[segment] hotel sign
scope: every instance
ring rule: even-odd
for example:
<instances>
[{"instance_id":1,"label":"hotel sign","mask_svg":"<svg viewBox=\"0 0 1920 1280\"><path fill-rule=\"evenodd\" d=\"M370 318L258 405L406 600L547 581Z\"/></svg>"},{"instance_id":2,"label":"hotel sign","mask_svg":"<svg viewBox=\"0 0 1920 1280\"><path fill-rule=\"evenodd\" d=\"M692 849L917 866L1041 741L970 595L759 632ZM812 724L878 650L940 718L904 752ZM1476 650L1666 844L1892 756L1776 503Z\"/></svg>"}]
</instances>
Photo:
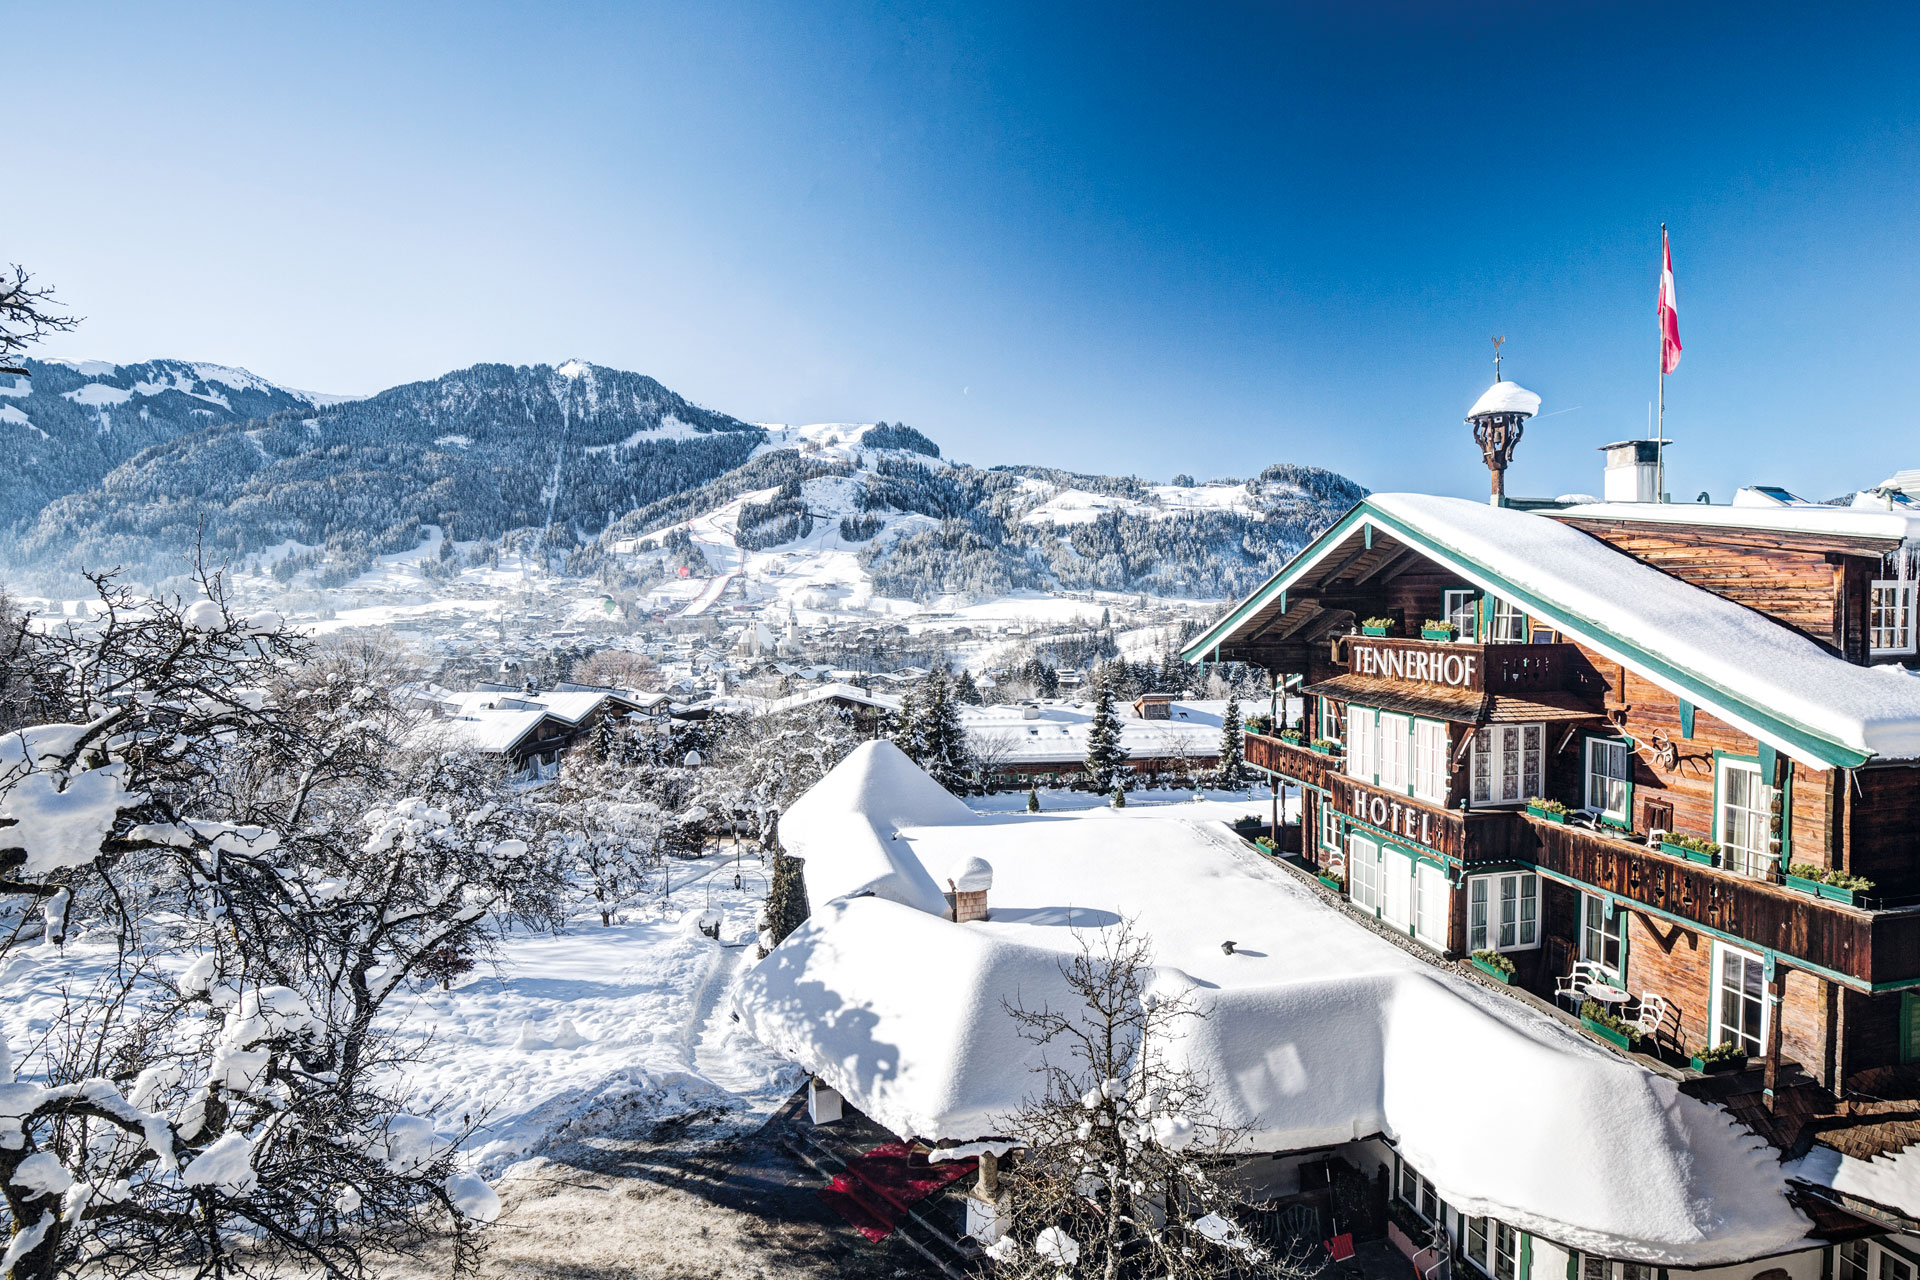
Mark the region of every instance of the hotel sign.
<instances>
[{"instance_id":1,"label":"hotel sign","mask_svg":"<svg viewBox=\"0 0 1920 1280\"><path fill-rule=\"evenodd\" d=\"M1332 775L1327 780L1334 806L1346 817L1392 836L1456 858L1464 855L1464 825L1458 815L1413 801L1410 797L1382 792L1341 775Z\"/></svg>"},{"instance_id":2,"label":"hotel sign","mask_svg":"<svg viewBox=\"0 0 1920 1280\"><path fill-rule=\"evenodd\" d=\"M1480 690L1483 686L1481 655L1477 648L1425 643L1401 645L1355 640L1350 642L1349 669L1356 676L1409 683L1430 684L1465 690Z\"/></svg>"}]
</instances>

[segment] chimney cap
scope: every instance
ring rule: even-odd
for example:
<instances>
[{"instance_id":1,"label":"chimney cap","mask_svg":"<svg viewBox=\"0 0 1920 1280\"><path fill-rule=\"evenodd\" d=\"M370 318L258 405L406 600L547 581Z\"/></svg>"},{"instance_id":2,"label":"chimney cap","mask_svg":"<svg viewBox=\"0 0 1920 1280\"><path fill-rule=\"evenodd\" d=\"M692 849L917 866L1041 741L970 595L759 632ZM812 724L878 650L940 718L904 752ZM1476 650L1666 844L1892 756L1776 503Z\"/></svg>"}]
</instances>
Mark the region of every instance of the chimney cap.
<instances>
[{"instance_id":1,"label":"chimney cap","mask_svg":"<svg viewBox=\"0 0 1920 1280\"><path fill-rule=\"evenodd\" d=\"M1537 414L1542 400L1539 396L1512 382L1496 381L1479 398L1467 414L1468 419L1498 414L1518 414L1529 417Z\"/></svg>"},{"instance_id":2,"label":"chimney cap","mask_svg":"<svg viewBox=\"0 0 1920 1280\"><path fill-rule=\"evenodd\" d=\"M948 877L956 892L985 892L991 888L993 875L991 865L983 858L972 856L962 860L952 867Z\"/></svg>"}]
</instances>

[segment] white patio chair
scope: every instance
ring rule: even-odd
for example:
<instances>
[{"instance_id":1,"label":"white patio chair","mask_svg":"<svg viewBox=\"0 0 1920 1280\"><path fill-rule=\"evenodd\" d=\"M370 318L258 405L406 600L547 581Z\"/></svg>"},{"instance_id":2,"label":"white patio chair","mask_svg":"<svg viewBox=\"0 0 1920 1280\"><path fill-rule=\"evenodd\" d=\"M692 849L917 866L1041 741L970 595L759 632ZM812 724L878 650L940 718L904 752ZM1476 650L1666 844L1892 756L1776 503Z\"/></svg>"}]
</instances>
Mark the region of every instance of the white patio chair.
<instances>
[{"instance_id":1,"label":"white patio chair","mask_svg":"<svg viewBox=\"0 0 1920 1280\"><path fill-rule=\"evenodd\" d=\"M1638 1011L1632 1022L1633 1027L1643 1036L1654 1039L1662 1029L1668 1016L1668 1004L1664 996L1651 992L1642 991Z\"/></svg>"},{"instance_id":2,"label":"white patio chair","mask_svg":"<svg viewBox=\"0 0 1920 1280\"><path fill-rule=\"evenodd\" d=\"M1557 980L1554 993L1556 1004L1565 998L1571 998L1576 1012L1580 1001L1586 998L1587 989L1590 985L1604 984L1606 980L1603 970L1596 962L1581 961L1574 964L1570 972Z\"/></svg>"}]
</instances>

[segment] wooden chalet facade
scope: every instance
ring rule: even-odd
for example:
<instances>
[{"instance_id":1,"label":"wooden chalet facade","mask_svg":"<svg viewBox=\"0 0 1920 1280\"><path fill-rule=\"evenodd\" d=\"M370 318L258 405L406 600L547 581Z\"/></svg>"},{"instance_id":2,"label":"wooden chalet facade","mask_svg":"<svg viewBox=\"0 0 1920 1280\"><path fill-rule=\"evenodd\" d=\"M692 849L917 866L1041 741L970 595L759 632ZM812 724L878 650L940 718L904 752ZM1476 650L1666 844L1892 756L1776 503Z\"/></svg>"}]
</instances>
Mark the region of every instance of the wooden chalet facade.
<instances>
[{"instance_id":1,"label":"wooden chalet facade","mask_svg":"<svg viewBox=\"0 0 1920 1280\"><path fill-rule=\"evenodd\" d=\"M1531 511L1411 495L1377 495L1364 501L1187 649L1188 660L1242 660L1302 685L1304 721L1246 741L1247 763L1301 796L1299 848L1354 906L1449 958L1498 951L1514 964L1514 983L1550 1000L1577 961L1592 962L1636 998L1657 994L1669 1010L1657 1039L1682 1057L1730 1040L1766 1065L1767 1088L1787 1062L1838 1096L1858 1075L1920 1060L1920 730L1920 678L1864 668L1916 663L1912 544L1897 525L1826 508L1795 515L1618 504ZM1830 884L1789 872L1814 867Z\"/></svg>"}]
</instances>

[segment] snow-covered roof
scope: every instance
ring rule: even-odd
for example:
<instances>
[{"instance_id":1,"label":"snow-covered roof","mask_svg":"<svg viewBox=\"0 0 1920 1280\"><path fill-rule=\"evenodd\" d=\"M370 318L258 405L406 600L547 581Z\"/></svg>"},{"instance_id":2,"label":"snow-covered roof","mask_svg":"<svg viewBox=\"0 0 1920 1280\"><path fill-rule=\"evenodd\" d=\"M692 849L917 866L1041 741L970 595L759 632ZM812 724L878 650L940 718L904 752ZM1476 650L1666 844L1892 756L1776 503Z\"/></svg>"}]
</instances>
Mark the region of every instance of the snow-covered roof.
<instances>
[{"instance_id":1,"label":"snow-covered roof","mask_svg":"<svg viewBox=\"0 0 1920 1280\"><path fill-rule=\"evenodd\" d=\"M1852 506L1727 506L1698 503L1611 503L1599 502L1568 507L1550 514L1561 518L1623 520L1843 536L1900 541L1920 538L1920 511Z\"/></svg>"},{"instance_id":2,"label":"snow-covered roof","mask_svg":"<svg viewBox=\"0 0 1920 1280\"><path fill-rule=\"evenodd\" d=\"M1725 1113L1581 1037L1546 1014L1432 966L1360 926L1216 825L1182 820L1177 807L987 817L944 806L949 818L902 826L924 803L897 804L910 765L895 751L883 767L851 760L800 802L807 822L782 826L789 847L805 859L814 916L747 976L736 1005L751 1033L838 1089L861 1111L899 1135L956 1142L1005 1135L1008 1118L1039 1085L1040 1048L1021 1034L1006 1005L1076 1007L1059 967L1079 946L1076 932L1131 919L1152 941L1160 986L1182 990L1202 1014L1172 1052L1215 1082L1214 1106L1251 1152L1308 1149L1381 1134L1393 1141L1453 1205L1586 1250L1662 1264L1703 1265L1755 1258L1795 1247L1809 1226L1789 1204L1777 1155ZM835 891L868 882L877 843L895 880L916 879L972 854L993 860L991 920L957 924L945 919L943 898L908 906L896 894Z\"/></svg>"},{"instance_id":3,"label":"snow-covered roof","mask_svg":"<svg viewBox=\"0 0 1920 1280\"><path fill-rule=\"evenodd\" d=\"M937 784L893 743L880 739L862 744L787 810L779 825L783 844L794 853L813 849L832 850L817 866L808 866L805 879L810 902L817 907L842 896L874 895L925 912L944 913L947 902L931 873L893 836L900 827L934 824L965 824L975 820L972 811ZM862 822L848 823L848 813L862 814Z\"/></svg>"},{"instance_id":4,"label":"snow-covered roof","mask_svg":"<svg viewBox=\"0 0 1920 1280\"><path fill-rule=\"evenodd\" d=\"M467 748L488 753L506 753L525 738L548 716L545 710L498 710L477 709L449 718L432 720L420 726L410 737L419 741L433 743L447 749Z\"/></svg>"},{"instance_id":5,"label":"snow-covered roof","mask_svg":"<svg viewBox=\"0 0 1920 1280\"><path fill-rule=\"evenodd\" d=\"M1799 632L1744 606L1667 574L1564 522L1568 515L1675 511L1672 506L1610 504L1540 514L1432 494L1372 494L1245 602L1187 646L1184 654L1195 661L1228 640L1362 528L1370 525L1417 549L1480 589L1511 601L1539 620L1799 761L1816 767L1855 766L1871 758L1920 759L1920 674L1892 665L1861 667L1838 658ZM1830 508L1747 508L1741 518L1906 521L1905 516Z\"/></svg>"},{"instance_id":6,"label":"snow-covered roof","mask_svg":"<svg viewBox=\"0 0 1920 1280\"><path fill-rule=\"evenodd\" d=\"M849 683L833 682L806 691L776 700L768 704L766 711L775 714L830 700L842 700L889 711L898 711L901 704L898 698L887 695L879 695Z\"/></svg>"},{"instance_id":7,"label":"snow-covered roof","mask_svg":"<svg viewBox=\"0 0 1920 1280\"><path fill-rule=\"evenodd\" d=\"M1021 704L961 708L961 723L975 748L1006 764L1062 762L1084 759L1094 710L1091 703L1051 703L1040 704L1038 718L1027 719ZM1120 731L1120 746L1130 759L1164 759L1172 757L1212 757L1218 752L1224 701L1173 701L1168 719L1146 719L1131 714L1131 706L1116 699L1115 712Z\"/></svg>"},{"instance_id":8,"label":"snow-covered roof","mask_svg":"<svg viewBox=\"0 0 1920 1280\"><path fill-rule=\"evenodd\" d=\"M1478 398L1466 416L1472 418L1487 414L1518 413L1531 416L1538 413L1541 401L1539 396L1512 382L1496 381Z\"/></svg>"}]
</instances>

